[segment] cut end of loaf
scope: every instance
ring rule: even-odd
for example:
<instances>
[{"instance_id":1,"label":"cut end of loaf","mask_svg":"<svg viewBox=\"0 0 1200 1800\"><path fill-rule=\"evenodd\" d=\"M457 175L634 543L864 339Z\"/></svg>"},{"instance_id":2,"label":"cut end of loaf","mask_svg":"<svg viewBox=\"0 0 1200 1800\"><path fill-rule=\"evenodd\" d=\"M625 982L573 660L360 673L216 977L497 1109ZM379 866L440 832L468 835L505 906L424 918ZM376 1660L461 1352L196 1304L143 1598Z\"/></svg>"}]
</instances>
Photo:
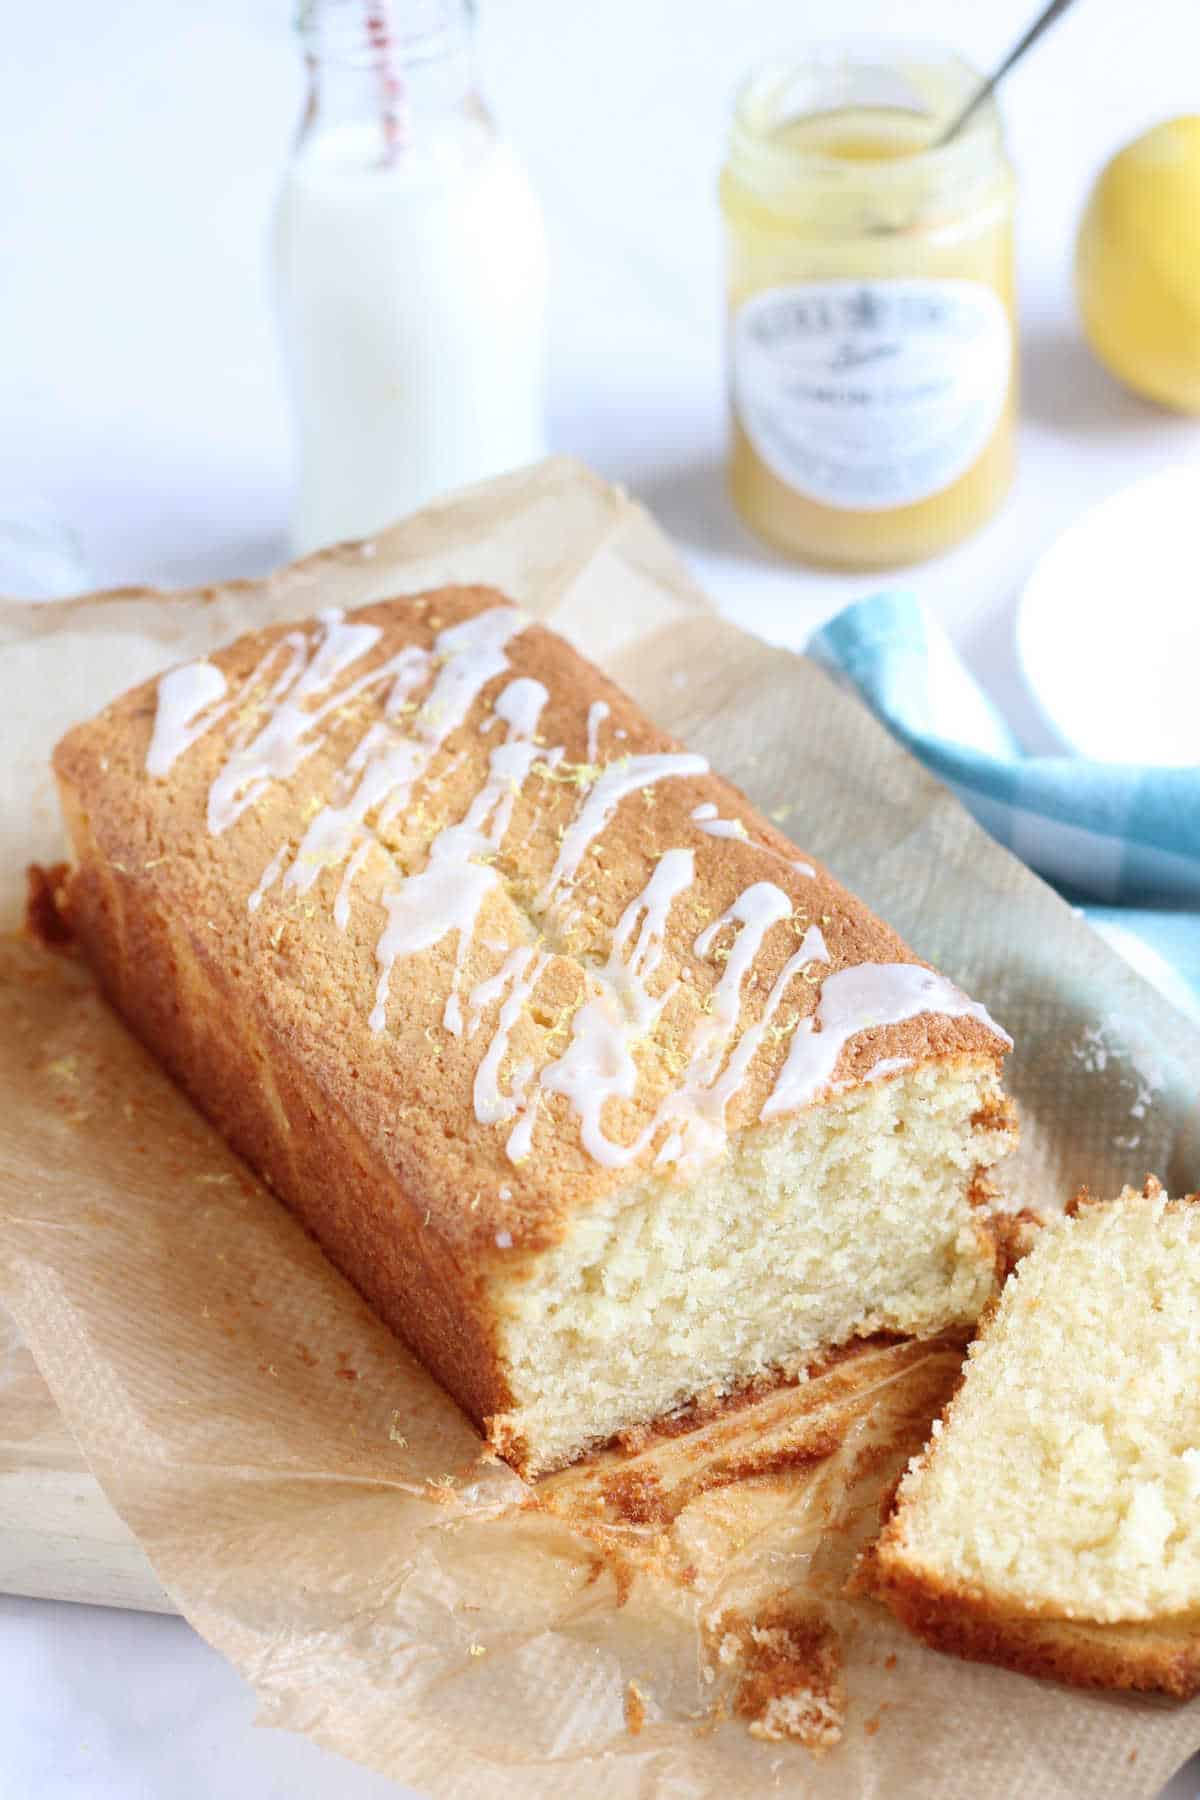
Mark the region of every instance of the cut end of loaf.
<instances>
[{"instance_id":1,"label":"cut end of loaf","mask_svg":"<svg viewBox=\"0 0 1200 1800\"><path fill-rule=\"evenodd\" d=\"M963 1058L856 1088L784 1124L744 1133L724 1160L689 1182L644 1175L580 1217L557 1249L493 1289L508 1382L517 1405L490 1423L493 1444L531 1476L560 1466L624 1430L669 1414L702 1394L722 1396L763 1377L800 1374L824 1349L884 1330L918 1337L973 1323L996 1288L996 1246L973 1202L978 1173L1011 1147L1009 1117L991 1060Z\"/></svg>"},{"instance_id":2,"label":"cut end of loaf","mask_svg":"<svg viewBox=\"0 0 1200 1800\"><path fill-rule=\"evenodd\" d=\"M1048 1222L1010 1280L971 1350L961 1388L900 1484L894 1511L871 1561L870 1583L903 1622L936 1647L1077 1683L1154 1688L1181 1696L1200 1690L1200 1271L1200 1200L1169 1201L1152 1177L1141 1194L1129 1189L1107 1205L1082 1196L1068 1215Z\"/></svg>"},{"instance_id":3,"label":"cut end of loaf","mask_svg":"<svg viewBox=\"0 0 1200 1800\"><path fill-rule=\"evenodd\" d=\"M984 1225L985 1172L1012 1134L996 1071L1009 1040L981 1005L915 957L893 931L569 648L491 589L445 589L257 633L123 697L60 743L54 765L78 860L68 882L68 917L108 996L225 1136L302 1218L333 1259L509 1459L529 1473L552 1469L628 1428L806 1365L859 1334L933 1332L973 1322L994 1283L995 1246Z\"/></svg>"}]
</instances>

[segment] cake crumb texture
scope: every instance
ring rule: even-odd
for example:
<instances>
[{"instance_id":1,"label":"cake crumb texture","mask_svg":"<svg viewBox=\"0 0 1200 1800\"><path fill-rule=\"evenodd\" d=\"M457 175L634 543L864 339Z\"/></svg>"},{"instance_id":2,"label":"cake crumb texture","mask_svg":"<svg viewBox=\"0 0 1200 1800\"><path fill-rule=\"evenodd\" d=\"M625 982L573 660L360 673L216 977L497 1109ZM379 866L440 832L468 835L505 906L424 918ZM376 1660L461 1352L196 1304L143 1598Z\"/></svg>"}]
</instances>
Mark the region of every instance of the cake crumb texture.
<instances>
[{"instance_id":1,"label":"cake crumb texture","mask_svg":"<svg viewBox=\"0 0 1200 1800\"><path fill-rule=\"evenodd\" d=\"M843 1736L847 1697L843 1679L843 1657L838 1635L824 1616L782 1596L765 1604L752 1618L729 1609L707 1629L719 1668L734 1677L733 1715L745 1722L750 1735L770 1744L793 1741L818 1756L837 1746Z\"/></svg>"},{"instance_id":2,"label":"cake crumb texture","mask_svg":"<svg viewBox=\"0 0 1200 1800\"><path fill-rule=\"evenodd\" d=\"M896 1506L872 1558L870 1581L902 1620L940 1647L1084 1683L1155 1687L1180 1695L1200 1690L1200 1196L1171 1201L1153 1176L1140 1193L1130 1188L1107 1204L1081 1192L1066 1215L1044 1222L971 1347L961 1387L899 1485Z\"/></svg>"}]
</instances>

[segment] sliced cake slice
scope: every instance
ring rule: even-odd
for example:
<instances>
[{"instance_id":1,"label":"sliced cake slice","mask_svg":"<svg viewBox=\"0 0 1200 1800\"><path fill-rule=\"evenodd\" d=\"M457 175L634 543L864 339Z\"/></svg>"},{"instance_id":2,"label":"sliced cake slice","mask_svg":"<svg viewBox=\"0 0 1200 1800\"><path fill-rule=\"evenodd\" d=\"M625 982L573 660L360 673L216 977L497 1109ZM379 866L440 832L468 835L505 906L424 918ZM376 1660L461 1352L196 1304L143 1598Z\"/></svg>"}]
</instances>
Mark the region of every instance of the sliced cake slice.
<instances>
[{"instance_id":1,"label":"sliced cake slice","mask_svg":"<svg viewBox=\"0 0 1200 1800\"><path fill-rule=\"evenodd\" d=\"M971 1348L961 1387L899 1485L893 1511L871 1559L867 1582L904 1624L936 1649L1082 1685L1156 1689L1183 1698L1200 1692L1200 1195L1171 1202L1152 1176L1141 1194L1127 1187L1114 1202L1095 1202L1083 1190L1063 1217L1049 1221L1008 1282Z\"/></svg>"}]
</instances>

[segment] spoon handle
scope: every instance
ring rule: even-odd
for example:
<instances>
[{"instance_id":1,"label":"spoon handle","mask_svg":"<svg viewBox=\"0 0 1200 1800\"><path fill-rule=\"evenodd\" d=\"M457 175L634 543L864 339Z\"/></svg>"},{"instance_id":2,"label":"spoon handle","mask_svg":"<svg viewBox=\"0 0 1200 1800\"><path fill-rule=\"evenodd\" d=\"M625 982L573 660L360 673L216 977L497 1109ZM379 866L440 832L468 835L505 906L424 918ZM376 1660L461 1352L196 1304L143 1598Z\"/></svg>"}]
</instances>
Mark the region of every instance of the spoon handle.
<instances>
[{"instance_id":1,"label":"spoon handle","mask_svg":"<svg viewBox=\"0 0 1200 1800\"><path fill-rule=\"evenodd\" d=\"M938 148L953 139L1004 77L1055 21L1062 14L1073 4L1073 0L1051 0L1010 51L1002 63L976 91L965 106L936 140L933 147Z\"/></svg>"}]
</instances>

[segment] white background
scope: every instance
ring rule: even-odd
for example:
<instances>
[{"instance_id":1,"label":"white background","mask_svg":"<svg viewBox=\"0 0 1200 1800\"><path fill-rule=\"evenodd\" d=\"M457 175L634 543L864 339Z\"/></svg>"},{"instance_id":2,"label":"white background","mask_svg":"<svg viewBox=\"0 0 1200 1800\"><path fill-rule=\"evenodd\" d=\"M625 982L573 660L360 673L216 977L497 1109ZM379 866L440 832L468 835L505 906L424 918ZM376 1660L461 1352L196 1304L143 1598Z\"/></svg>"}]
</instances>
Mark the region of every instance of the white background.
<instances>
[{"instance_id":1,"label":"white background","mask_svg":"<svg viewBox=\"0 0 1200 1800\"><path fill-rule=\"evenodd\" d=\"M37 499L77 532L96 582L182 582L265 570L284 555L289 473L287 420L266 296L263 247L269 205L301 101L300 68L285 0L57 0L54 4L7 8L0 68L0 513ZM714 186L730 90L744 67L806 30L873 31L901 18L908 33L947 40L987 64L1026 24L1032 0L844 0L828 11L779 0L485 0L480 45L486 92L533 170L554 246L551 441L627 484L654 508L723 607L764 636L799 645L815 623L880 580L812 573L785 564L741 530L723 496L720 241ZM970 660L1032 742L1042 733L1017 679L1010 635L1013 599L1038 552L1083 506L1145 471L1200 453L1200 430L1122 394L1085 352L1076 326L1069 278L1074 223L1093 172L1120 142L1172 112L1200 110L1200 8L1191 0L1081 0L1008 87L1004 104L1019 172L1024 381L1021 476L1008 509L966 547L903 579L934 601ZM0 1598L0 1800L364 1799L402 1791L285 1735L252 1731L250 1692L181 1622ZM1200 1793L1193 1773L1175 1791Z\"/></svg>"}]
</instances>

